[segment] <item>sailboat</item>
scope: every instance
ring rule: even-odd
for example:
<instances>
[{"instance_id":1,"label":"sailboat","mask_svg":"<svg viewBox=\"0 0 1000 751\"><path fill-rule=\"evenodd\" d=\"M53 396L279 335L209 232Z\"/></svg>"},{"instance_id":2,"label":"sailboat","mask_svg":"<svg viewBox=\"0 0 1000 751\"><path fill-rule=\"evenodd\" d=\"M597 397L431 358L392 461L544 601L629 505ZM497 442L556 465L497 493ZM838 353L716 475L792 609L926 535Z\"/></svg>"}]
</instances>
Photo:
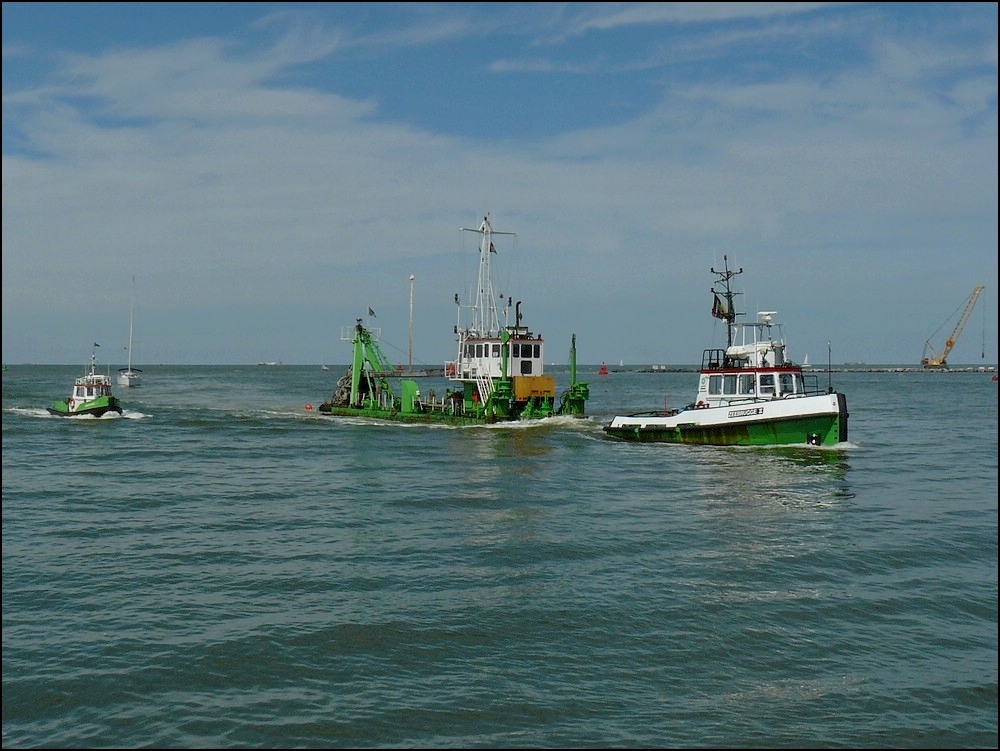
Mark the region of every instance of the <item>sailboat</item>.
<instances>
[{"instance_id":1,"label":"sailboat","mask_svg":"<svg viewBox=\"0 0 1000 751\"><path fill-rule=\"evenodd\" d=\"M133 332L134 326L134 313L135 291L134 276L132 282L132 294L130 312L129 342L127 347L128 357L128 362L126 368L119 369L117 380L118 385L124 387L136 387L141 385L141 370L132 367Z\"/></svg>"}]
</instances>

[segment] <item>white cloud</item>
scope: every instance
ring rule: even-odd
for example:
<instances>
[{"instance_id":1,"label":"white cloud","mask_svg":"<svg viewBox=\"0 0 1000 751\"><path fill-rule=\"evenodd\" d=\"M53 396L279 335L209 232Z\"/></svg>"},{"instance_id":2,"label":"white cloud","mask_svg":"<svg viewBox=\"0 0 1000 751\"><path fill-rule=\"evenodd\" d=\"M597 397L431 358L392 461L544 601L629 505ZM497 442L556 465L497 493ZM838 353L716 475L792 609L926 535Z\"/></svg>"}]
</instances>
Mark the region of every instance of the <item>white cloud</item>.
<instances>
[{"instance_id":1,"label":"white cloud","mask_svg":"<svg viewBox=\"0 0 1000 751\"><path fill-rule=\"evenodd\" d=\"M131 276L140 285L146 355L166 362L305 362L336 356L334 331L372 304L388 334L402 342L409 273L416 273L421 362L439 362L451 354L452 294L463 289L459 229L487 211L519 234L508 279L535 327L556 343L576 332L582 361L607 359L612 344L628 362L663 361L649 349L668 334L670 356L695 361L706 344L708 267L727 253L748 271L744 282L760 302L799 318L789 334L843 342L843 359L907 361L934 324L978 282L996 288L996 44L960 45L934 37L866 32L855 46L879 53L815 70L792 66L749 75L720 66L727 30L707 23L702 53L719 61L690 78L662 69L636 87L617 47L596 48L587 60L618 59L614 68L558 55L495 54L487 45L478 68L499 79L493 88L454 91L448 64L468 50L436 45L472 25L462 18L429 17L410 29L368 29L351 35L334 24L292 25L290 32L255 50L247 39L213 37L63 54L57 71L19 87L4 77L3 290L5 361L65 361L81 331L63 332L66 318L91 310L95 338L109 338L126 326ZM401 116L392 96L411 95L378 76L399 73L399 58L380 70L378 55L421 48L422 78L435 94L426 111ZM546 127L532 137L485 138L478 120L517 106ZM567 74L593 83L591 120L562 116L559 81ZM577 26L598 30L639 26L640 6ZM608 116L606 103L656 93L625 116ZM475 116L440 117L449 98L465 98ZM658 24L695 10L660 7ZM698 45L687 37L681 57L698 60ZM838 24L810 17L809 35ZM759 19L785 12L759 5L749 11ZM885 308L914 312L885 323ZM276 16L255 31L274 30L287 20ZM629 57L653 61L648 45ZM771 34L788 38L789 17ZM425 123L435 118L449 124L439 132Z\"/></svg>"}]
</instances>

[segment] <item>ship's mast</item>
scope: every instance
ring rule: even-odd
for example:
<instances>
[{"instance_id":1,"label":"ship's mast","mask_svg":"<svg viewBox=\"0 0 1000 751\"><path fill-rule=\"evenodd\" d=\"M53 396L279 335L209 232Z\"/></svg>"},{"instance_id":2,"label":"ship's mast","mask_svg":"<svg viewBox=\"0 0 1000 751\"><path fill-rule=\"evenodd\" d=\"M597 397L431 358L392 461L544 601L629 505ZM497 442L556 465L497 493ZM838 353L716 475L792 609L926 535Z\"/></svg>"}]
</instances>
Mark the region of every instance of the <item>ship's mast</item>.
<instances>
[{"instance_id":1,"label":"ship's mast","mask_svg":"<svg viewBox=\"0 0 1000 751\"><path fill-rule=\"evenodd\" d=\"M711 272L719 277L713 285L711 290L716 297L721 293L724 304L724 308L720 317L726 321L727 331L727 349L733 345L734 326L737 314L734 305L734 298L736 294L731 289L731 279L738 275L743 273L742 267L737 270L730 270L728 266L728 256L724 254L724 270L720 272L711 267ZM713 315L716 315L716 308L713 308ZM722 285L720 289L716 289L716 285Z\"/></svg>"},{"instance_id":2,"label":"ship's mast","mask_svg":"<svg viewBox=\"0 0 1000 751\"><path fill-rule=\"evenodd\" d=\"M460 231L480 233L481 237L478 276L474 302L472 307L473 317L468 331L472 337L488 337L499 336L500 324L497 308L497 297L493 287L491 268L491 255L497 252L492 241L492 235L513 235L517 233L496 231L492 227L489 216L487 213L478 229L460 227Z\"/></svg>"}]
</instances>

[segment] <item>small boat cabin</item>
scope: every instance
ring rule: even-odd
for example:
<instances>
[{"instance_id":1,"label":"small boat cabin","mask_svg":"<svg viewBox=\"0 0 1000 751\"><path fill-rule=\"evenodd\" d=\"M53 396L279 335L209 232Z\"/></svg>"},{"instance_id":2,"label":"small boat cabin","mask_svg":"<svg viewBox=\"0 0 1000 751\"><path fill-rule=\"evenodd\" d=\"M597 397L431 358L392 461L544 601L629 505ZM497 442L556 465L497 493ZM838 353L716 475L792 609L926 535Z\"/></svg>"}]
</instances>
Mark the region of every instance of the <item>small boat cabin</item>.
<instances>
[{"instance_id":1,"label":"small boat cabin","mask_svg":"<svg viewBox=\"0 0 1000 751\"><path fill-rule=\"evenodd\" d=\"M79 402L89 401L102 396L112 396L112 391L111 382L106 376L99 374L92 374L75 380L73 396L72 397Z\"/></svg>"}]
</instances>

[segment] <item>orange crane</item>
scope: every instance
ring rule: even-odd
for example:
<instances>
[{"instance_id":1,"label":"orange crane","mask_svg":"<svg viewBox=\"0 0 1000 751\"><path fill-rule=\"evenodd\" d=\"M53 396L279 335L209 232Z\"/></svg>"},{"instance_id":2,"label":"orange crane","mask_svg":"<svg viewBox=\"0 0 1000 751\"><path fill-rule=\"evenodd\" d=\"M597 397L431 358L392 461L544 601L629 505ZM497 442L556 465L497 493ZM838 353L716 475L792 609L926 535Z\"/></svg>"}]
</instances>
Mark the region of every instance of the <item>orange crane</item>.
<instances>
[{"instance_id":1,"label":"orange crane","mask_svg":"<svg viewBox=\"0 0 1000 751\"><path fill-rule=\"evenodd\" d=\"M968 299L963 312L950 337L946 341L940 356L931 344L929 338L925 343L924 354L921 363L924 368L947 368L947 358L954 346L965 324L975 305L979 295L983 290L985 286L976 286ZM926 355L929 351L930 356Z\"/></svg>"}]
</instances>

